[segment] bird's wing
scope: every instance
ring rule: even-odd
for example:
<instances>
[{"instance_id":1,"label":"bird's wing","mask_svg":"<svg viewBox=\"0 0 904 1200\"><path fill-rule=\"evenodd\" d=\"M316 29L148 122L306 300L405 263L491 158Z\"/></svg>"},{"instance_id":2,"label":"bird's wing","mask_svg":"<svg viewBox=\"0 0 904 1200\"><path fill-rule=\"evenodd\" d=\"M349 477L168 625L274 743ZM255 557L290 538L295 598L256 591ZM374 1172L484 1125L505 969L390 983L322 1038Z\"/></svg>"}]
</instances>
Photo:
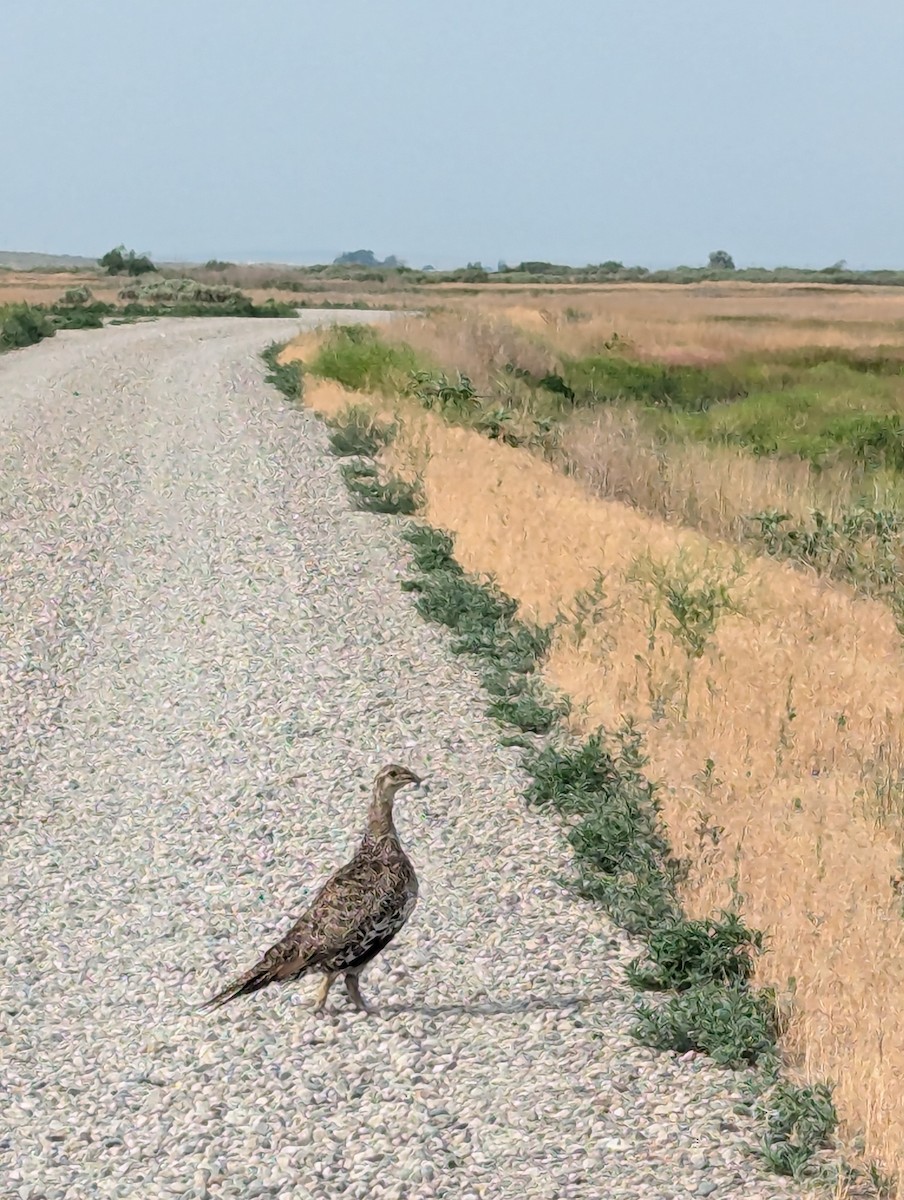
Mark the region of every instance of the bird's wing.
<instances>
[{"instance_id":1,"label":"bird's wing","mask_svg":"<svg viewBox=\"0 0 904 1200\"><path fill-rule=\"evenodd\" d=\"M286 935L268 949L258 962L203 1007L217 1007L240 995L248 994L272 983L288 980L323 963L328 963L348 949L367 950L381 937L403 903L401 894L407 863L401 859L395 867L376 859L364 850L360 851L322 885L308 908L296 921Z\"/></svg>"},{"instance_id":2,"label":"bird's wing","mask_svg":"<svg viewBox=\"0 0 904 1200\"><path fill-rule=\"evenodd\" d=\"M362 952L381 937L387 925L403 907L405 886L409 866L403 856L395 864L382 861L362 850L347 864L336 872L321 888L303 919L307 948L312 966L333 960L347 949L359 948Z\"/></svg>"}]
</instances>

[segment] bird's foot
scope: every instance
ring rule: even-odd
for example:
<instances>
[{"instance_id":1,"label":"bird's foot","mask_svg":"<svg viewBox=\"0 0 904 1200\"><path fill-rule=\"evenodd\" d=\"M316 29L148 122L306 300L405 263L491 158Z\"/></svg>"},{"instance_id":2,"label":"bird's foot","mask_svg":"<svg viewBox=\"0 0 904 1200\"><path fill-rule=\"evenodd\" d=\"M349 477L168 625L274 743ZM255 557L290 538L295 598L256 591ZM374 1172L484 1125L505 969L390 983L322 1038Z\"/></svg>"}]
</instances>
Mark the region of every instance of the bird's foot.
<instances>
[{"instance_id":1,"label":"bird's foot","mask_svg":"<svg viewBox=\"0 0 904 1200\"><path fill-rule=\"evenodd\" d=\"M345 984L347 992L356 1009L367 1014L373 1015L375 1011L365 1001L360 991L357 976L353 974L347 974L345 977Z\"/></svg>"},{"instance_id":2,"label":"bird's foot","mask_svg":"<svg viewBox=\"0 0 904 1200\"><path fill-rule=\"evenodd\" d=\"M334 974L325 977L317 996L317 1002L313 1011L315 1015L321 1014L324 1010L328 994L335 978Z\"/></svg>"}]
</instances>

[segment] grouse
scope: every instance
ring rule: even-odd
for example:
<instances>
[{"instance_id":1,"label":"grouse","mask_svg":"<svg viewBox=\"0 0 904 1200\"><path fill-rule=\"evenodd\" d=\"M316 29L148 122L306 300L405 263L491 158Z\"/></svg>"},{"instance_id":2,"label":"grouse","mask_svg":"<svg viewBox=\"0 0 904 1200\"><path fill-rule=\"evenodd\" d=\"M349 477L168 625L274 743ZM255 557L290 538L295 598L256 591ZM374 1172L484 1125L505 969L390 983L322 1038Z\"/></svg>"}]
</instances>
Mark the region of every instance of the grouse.
<instances>
[{"instance_id":1,"label":"grouse","mask_svg":"<svg viewBox=\"0 0 904 1200\"><path fill-rule=\"evenodd\" d=\"M392 763L382 768L376 776L364 834L355 855L323 884L310 905L283 938L272 946L254 966L200 1007L207 1009L219 1007L238 997L255 992L269 985L296 980L316 971L324 976L314 1012L322 1011L334 980L342 973L348 994L357 1010L372 1012L361 995L358 978L363 968L391 942L406 923L418 900L418 883L415 870L401 846L393 820L393 804L396 793L405 786L423 782L411 769Z\"/></svg>"}]
</instances>

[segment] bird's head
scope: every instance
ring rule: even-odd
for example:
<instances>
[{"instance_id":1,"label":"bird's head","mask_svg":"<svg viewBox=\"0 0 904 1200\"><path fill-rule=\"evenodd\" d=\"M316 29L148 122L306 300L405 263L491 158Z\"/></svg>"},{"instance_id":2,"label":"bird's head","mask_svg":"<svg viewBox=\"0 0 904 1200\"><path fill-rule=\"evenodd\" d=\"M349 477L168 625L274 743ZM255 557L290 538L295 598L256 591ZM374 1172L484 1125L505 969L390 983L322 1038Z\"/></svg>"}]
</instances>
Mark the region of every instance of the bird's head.
<instances>
[{"instance_id":1,"label":"bird's head","mask_svg":"<svg viewBox=\"0 0 904 1200\"><path fill-rule=\"evenodd\" d=\"M382 799L391 799L402 788L409 785L419 785L423 782L421 778L407 767L396 764L389 764L381 769L377 774L374 787L375 796Z\"/></svg>"}]
</instances>

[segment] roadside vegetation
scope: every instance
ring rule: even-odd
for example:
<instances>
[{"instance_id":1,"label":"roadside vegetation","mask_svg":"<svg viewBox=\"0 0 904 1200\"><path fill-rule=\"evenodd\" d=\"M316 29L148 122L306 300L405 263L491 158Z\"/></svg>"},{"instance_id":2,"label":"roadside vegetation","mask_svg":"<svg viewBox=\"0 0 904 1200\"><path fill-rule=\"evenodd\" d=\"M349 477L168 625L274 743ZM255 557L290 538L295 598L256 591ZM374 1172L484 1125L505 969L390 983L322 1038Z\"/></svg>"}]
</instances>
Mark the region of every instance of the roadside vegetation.
<instances>
[{"instance_id":1,"label":"roadside vegetation","mask_svg":"<svg viewBox=\"0 0 904 1200\"><path fill-rule=\"evenodd\" d=\"M63 329L92 329L102 327L106 322L121 323L160 316L192 317L197 316L275 317L295 316L298 305L270 299L259 305L237 289L228 286L217 289L188 280L168 280L144 285L128 286L120 290L117 303L97 299L89 288L83 285L68 288L55 302L48 304L15 303L0 306L0 351L21 348L37 343Z\"/></svg>"},{"instance_id":2,"label":"roadside vegetation","mask_svg":"<svg viewBox=\"0 0 904 1200\"><path fill-rule=\"evenodd\" d=\"M521 722L517 708L491 710L524 742L533 802L562 813L576 857L576 884L646 942L647 955L632 968L631 981L651 997L639 1002L636 1034L652 1044L754 1069L751 1102L765 1124L761 1152L775 1170L798 1176L835 1174L842 1194L897 1194L890 1175L904 1165L897 1133L904 1115L896 1078L904 1063L904 1037L888 1018L904 1000L904 913L900 900L904 809L904 666L899 617L898 467L892 454L832 435L807 452L690 436L667 423L781 391L821 386L837 413L849 402L893 414L897 387L894 351L762 346L760 356L711 355L712 363L658 361L612 330L588 352L568 341L579 321L449 309L373 331L304 337L281 358L304 360L305 401L331 423L344 453L355 445L379 480L406 479L419 491L412 584L424 613L458 630L469 586L487 588L486 645L514 624L538 632L530 700L554 716ZM594 460L594 422L618 422L618 453ZM394 431L386 440L355 441L371 422ZM838 1136L857 1169L839 1164ZM782 407L767 403L770 420L781 426Z\"/></svg>"}]
</instances>

